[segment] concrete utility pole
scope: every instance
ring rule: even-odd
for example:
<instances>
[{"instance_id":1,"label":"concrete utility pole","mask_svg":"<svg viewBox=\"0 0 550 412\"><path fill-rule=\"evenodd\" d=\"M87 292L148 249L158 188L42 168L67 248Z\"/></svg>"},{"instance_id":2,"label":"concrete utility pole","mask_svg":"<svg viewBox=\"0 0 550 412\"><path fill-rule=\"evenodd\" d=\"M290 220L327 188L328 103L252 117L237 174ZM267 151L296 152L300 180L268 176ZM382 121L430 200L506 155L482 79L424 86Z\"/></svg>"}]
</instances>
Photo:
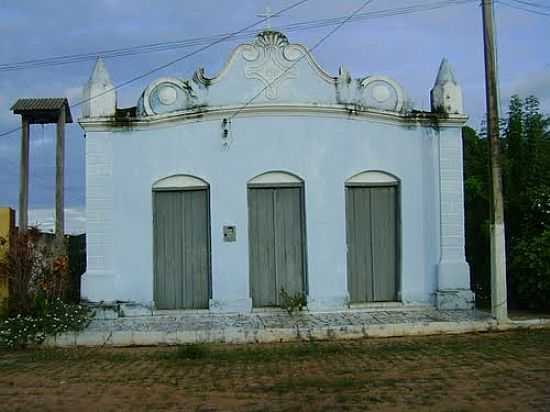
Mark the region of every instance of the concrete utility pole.
<instances>
[{"instance_id":1,"label":"concrete utility pole","mask_svg":"<svg viewBox=\"0 0 550 412\"><path fill-rule=\"evenodd\" d=\"M486 87L487 121L487 127L489 148L491 194L491 224L490 228L491 244L491 297L492 313L498 322L504 322L508 320L507 305L505 234L501 162L500 151L499 132L498 95L497 87L495 41L494 12L494 5L493 0L482 0L484 39Z\"/></svg>"}]
</instances>

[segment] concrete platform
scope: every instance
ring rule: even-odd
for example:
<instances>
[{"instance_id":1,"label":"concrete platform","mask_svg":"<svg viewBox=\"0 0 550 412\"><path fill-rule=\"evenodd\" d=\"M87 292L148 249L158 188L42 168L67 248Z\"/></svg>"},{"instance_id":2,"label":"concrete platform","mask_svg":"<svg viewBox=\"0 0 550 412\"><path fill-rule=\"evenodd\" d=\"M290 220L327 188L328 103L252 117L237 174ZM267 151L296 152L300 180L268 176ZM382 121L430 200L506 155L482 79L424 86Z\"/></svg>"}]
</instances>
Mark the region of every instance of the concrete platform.
<instances>
[{"instance_id":1,"label":"concrete platform","mask_svg":"<svg viewBox=\"0 0 550 412\"><path fill-rule=\"evenodd\" d=\"M522 321L514 321L498 324L489 314L479 311L439 311L427 307L409 308L408 310L383 308L351 309L347 311L324 313L299 313L292 316L283 311L264 311L245 314L219 314L197 311L156 312L148 316L123 317L112 319L106 318L93 320L87 329L78 333L69 333L48 338L44 345L61 347L82 346L129 346L170 345L196 343L260 343L318 339L344 339L444 334L454 334L528 328L550 327L550 319L533 319Z\"/></svg>"}]
</instances>

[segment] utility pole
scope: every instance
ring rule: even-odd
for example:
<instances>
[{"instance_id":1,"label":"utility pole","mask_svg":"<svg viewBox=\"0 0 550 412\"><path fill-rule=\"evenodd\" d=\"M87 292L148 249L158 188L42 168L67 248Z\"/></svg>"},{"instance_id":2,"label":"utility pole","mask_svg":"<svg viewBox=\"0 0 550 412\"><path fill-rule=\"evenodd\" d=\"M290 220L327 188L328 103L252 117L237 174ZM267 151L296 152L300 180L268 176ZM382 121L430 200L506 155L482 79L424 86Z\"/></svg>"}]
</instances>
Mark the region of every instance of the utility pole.
<instances>
[{"instance_id":1,"label":"utility pole","mask_svg":"<svg viewBox=\"0 0 550 412\"><path fill-rule=\"evenodd\" d=\"M489 147L489 152L491 195L490 211L491 261L491 299L492 313L498 322L504 322L508 321L507 304L505 234L502 176L499 131L498 94L497 88L494 15L494 0L482 0L483 25L484 33L485 69L487 118L487 127Z\"/></svg>"}]
</instances>

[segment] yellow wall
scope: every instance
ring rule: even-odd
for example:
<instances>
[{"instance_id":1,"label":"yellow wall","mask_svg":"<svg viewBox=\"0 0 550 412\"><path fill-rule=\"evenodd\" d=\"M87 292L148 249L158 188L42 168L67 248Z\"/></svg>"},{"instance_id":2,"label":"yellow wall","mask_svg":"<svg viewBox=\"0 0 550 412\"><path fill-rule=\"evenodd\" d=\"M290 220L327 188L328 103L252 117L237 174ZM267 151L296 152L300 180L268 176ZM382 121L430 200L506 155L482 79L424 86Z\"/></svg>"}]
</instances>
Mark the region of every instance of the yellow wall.
<instances>
[{"instance_id":1,"label":"yellow wall","mask_svg":"<svg viewBox=\"0 0 550 412\"><path fill-rule=\"evenodd\" d=\"M7 208L0 208L0 236L8 240L8 246L10 236L13 232L15 227L15 214L13 209ZM7 280L0 277L0 304L1 306L8 295L8 285ZM5 253L5 246L3 249L0 245L0 260L3 256L3 253Z\"/></svg>"}]
</instances>

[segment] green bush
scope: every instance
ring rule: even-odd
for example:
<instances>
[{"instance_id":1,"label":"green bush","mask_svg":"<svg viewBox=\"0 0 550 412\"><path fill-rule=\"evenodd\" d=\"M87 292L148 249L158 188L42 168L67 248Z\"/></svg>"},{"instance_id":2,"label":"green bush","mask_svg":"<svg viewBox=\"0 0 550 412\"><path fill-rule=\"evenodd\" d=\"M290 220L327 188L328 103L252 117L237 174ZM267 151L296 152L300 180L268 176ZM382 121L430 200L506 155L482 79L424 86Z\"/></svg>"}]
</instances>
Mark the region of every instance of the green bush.
<instances>
[{"instance_id":1,"label":"green bush","mask_svg":"<svg viewBox=\"0 0 550 412\"><path fill-rule=\"evenodd\" d=\"M0 318L0 346L10 348L24 347L31 344L41 344L48 335L55 335L70 331L79 331L86 327L92 317L91 310L83 306L64 303L63 298L67 296L69 267L67 257L62 255L56 255L52 248L40 242L41 233L34 227L29 230L17 233L12 238L6 253L0 260L0 276L9 280L9 296L7 304ZM7 245L7 240L0 237L0 246Z\"/></svg>"},{"instance_id":2,"label":"green bush","mask_svg":"<svg viewBox=\"0 0 550 412\"><path fill-rule=\"evenodd\" d=\"M36 301L42 297L53 303L57 298L63 299L68 295L69 287L69 265L67 256L56 254L52 246L41 241L41 233L35 228L31 227L26 231L16 233L11 238L6 252L0 260L0 276L9 281L9 292L7 310L10 318L17 315L26 316L34 314ZM6 245L8 241L0 236L0 246Z\"/></svg>"},{"instance_id":3,"label":"green bush","mask_svg":"<svg viewBox=\"0 0 550 412\"><path fill-rule=\"evenodd\" d=\"M511 279L512 289L517 297L521 305L530 309L535 309L550 310L550 228L538 235L518 242L512 246Z\"/></svg>"},{"instance_id":4,"label":"green bush","mask_svg":"<svg viewBox=\"0 0 550 412\"><path fill-rule=\"evenodd\" d=\"M51 301L44 298L43 300L37 299L33 313L28 315L17 314L0 322L0 346L12 349L25 347L29 345L42 343L47 336L60 334L71 331L79 331L85 328L89 323L92 317L92 313L89 308L79 305L66 304L61 299L57 298Z\"/></svg>"}]
</instances>

